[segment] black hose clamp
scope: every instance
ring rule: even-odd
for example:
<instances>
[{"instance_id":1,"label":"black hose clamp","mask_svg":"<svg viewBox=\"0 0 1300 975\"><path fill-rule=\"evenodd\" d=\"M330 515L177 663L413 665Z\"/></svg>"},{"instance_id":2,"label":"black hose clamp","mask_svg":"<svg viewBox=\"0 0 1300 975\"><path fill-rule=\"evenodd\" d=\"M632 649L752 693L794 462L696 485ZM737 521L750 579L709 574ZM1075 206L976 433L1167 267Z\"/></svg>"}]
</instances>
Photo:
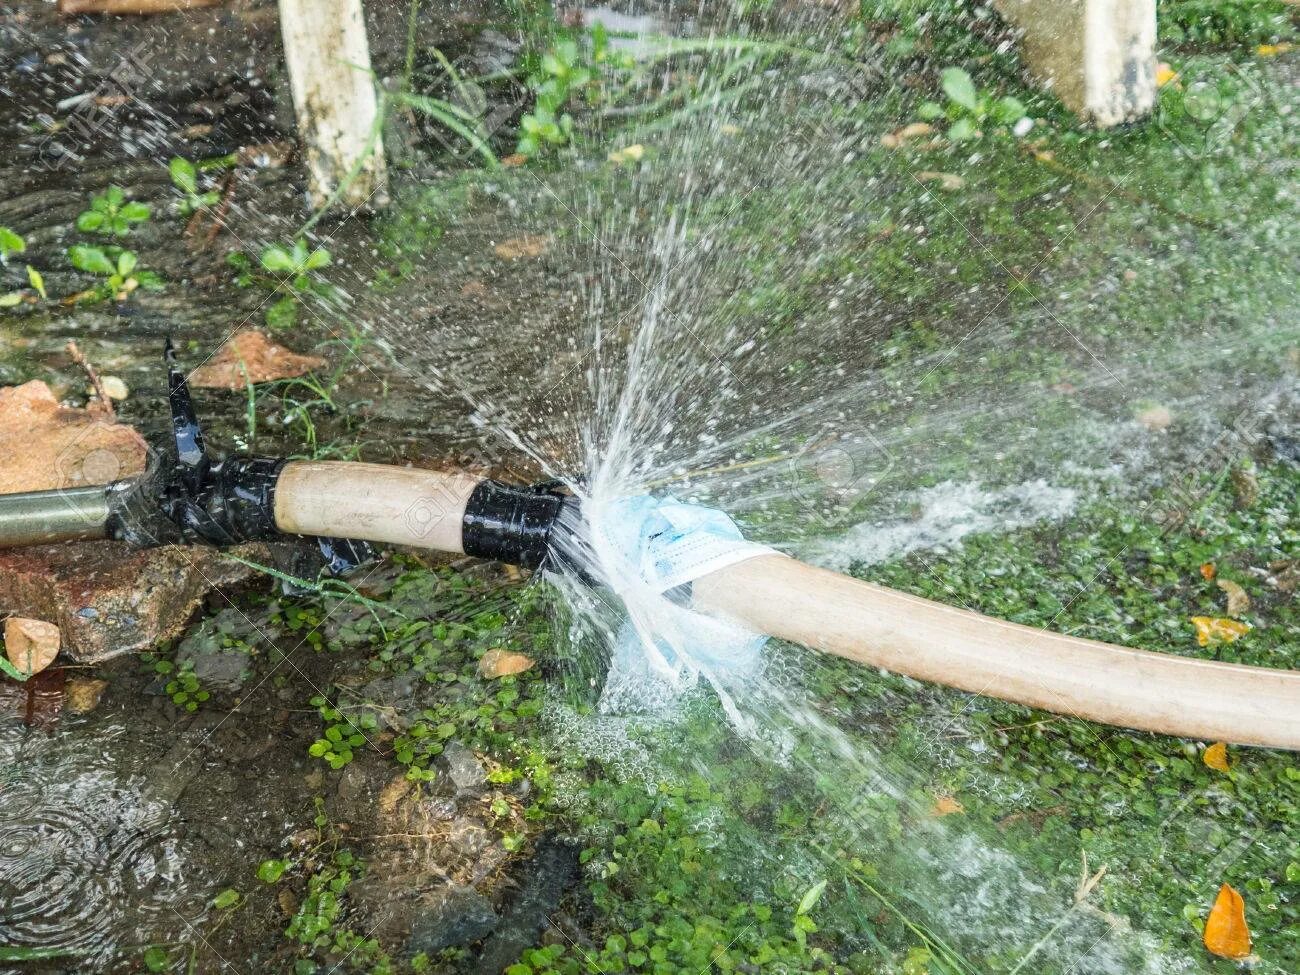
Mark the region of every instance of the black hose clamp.
<instances>
[{"instance_id":1,"label":"black hose clamp","mask_svg":"<svg viewBox=\"0 0 1300 975\"><path fill-rule=\"evenodd\" d=\"M462 546L465 554L533 569L541 568L552 553L556 527L566 508L576 509L577 498L557 492L554 482L532 486L519 486L485 479L475 487L468 500L462 522Z\"/></svg>"}]
</instances>

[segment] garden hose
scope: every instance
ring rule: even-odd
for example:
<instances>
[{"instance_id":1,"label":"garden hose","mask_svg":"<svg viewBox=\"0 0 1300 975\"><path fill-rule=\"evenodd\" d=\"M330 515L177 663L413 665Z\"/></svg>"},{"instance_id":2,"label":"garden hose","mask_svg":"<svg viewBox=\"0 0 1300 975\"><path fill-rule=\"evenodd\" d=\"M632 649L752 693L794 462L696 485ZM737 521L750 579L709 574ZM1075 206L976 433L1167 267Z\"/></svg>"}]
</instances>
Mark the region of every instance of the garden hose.
<instances>
[{"instance_id":1,"label":"garden hose","mask_svg":"<svg viewBox=\"0 0 1300 975\"><path fill-rule=\"evenodd\" d=\"M1010 623L867 583L763 549L692 580L687 596L691 608L746 628L889 671L1060 714L1123 727L1188 738L1300 750L1300 671L1255 667L1139 650ZM547 486L514 486L472 475L364 463L246 458L209 462L184 384L173 369L172 400L177 456L169 468L125 485L0 496L0 547L76 538L141 537L132 511L151 510L179 538L224 544L284 534L316 536L337 568L366 557L365 542L410 546L488 558L536 570L564 562L590 582L598 566L584 566L587 527L578 500Z\"/></svg>"}]
</instances>

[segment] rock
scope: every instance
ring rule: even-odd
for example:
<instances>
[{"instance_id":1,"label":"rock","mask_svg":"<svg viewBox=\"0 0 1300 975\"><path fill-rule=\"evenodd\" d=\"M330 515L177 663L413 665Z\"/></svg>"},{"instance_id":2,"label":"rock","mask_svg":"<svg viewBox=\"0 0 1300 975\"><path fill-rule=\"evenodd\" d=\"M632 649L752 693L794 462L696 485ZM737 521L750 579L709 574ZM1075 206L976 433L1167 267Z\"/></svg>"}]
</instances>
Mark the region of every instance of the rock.
<instances>
[{"instance_id":1,"label":"rock","mask_svg":"<svg viewBox=\"0 0 1300 975\"><path fill-rule=\"evenodd\" d=\"M132 427L119 423L101 408L76 409L60 406L51 389L43 382L32 381L20 386L0 388L0 455L7 459L0 467L0 494L107 483L141 473L146 467L147 445Z\"/></svg>"},{"instance_id":2,"label":"rock","mask_svg":"<svg viewBox=\"0 0 1300 975\"><path fill-rule=\"evenodd\" d=\"M120 377L109 375L101 377L101 384L105 394L111 399L119 401L124 400L129 396L129 390L124 381Z\"/></svg>"},{"instance_id":3,"label":"rock","mask_svg":"<svg viewBox=\"0 0 1300 975\"><path fill-rule=\"evenodd\" d=\"M368 824L374 821L379 802L388 781L390 767L364 743L357 751L352 761L346 765L338 775L334 803L331 809L331 819L350 824Z\"/></svg>"},{"instance_id":4,"label":"rock","mask_svg":"<svg viewBox=\"0 0 1300 975\"><path fill-rule=\"evenodd\" d=\"M178 665L188 662L203 689L236 693L253 673L249 653L237 646L229 647L223 645L229 637L251 647L261 642L262 635L243 612L227 607L190 630L177 649L176 661Z\"/></svg>"},{"instance_id":5,"label":"rock","mask_svg":"<svg viewBox=\"0 0 1300 975\"><path fill-rule=\"evenodd\" d=\"M28 675L33 675L47 668L58 655L61 641L58 627L42 620L19 617L10 617L4 621L4 640L6 655L13 666Z\"/></svg>"},{"instance_id":6,"label":"rock","mask_svg":"<svg viewBox=\"0 0 1300 975\"><path fill-rule=\"evenodd\" d=\"M300 376L324 366L326 360L313 356L299 355L280 345L258 330L247 329L236 332L222 345L211 359L194 370L189 377L190 386L236 390L245 389L248 382L259 383Z\"/></svg>"},{"instance_id":7,"label":"rock","mask_svg":"<svg viewBox=\"0 0 1300 975\"><path fill-rule=\"evenodd\" d=\"M510 652L497 649L490 649L483 654L478 664L478 669L481 676L490 679L513 675L526 671L534 666L535 662L529 657L523 654Z\"/></svg>"},{"instance_id":8,"label":"rock","mask_svg":"<svg viewBox=\"0 0 1300 975\"><path fill-rule=\"evenodd\" d=\"M1253 470L1243 467L1234 467L1231 472L1230 477L1235 497L1236 508L1247 509L1253 507L1259 499L1260 493L1260 486L1257 476Z\"/></svg>"},{"instance_id":9,"label":"rock","mask_svg":"<svg viewBox=\"0 0 1300 975\"><path fill-rule=\"evenodd\" d=\"M77 678L68 681L64 689L65 706L71 713L80 714L88 713L97 707L108 684L107 680L97 679Z\"/></svg>"},{"instance_id":10,"label":"rock","mask_svg":"<svg viewBox=\"0 0 1300 975\"><path fill-rule=\"evenodd\" d=\"M579 872L579 849L554 838L547 837L540 842L534 856L515 872L520 878L520 889L505 911L502 920L480 951L476 968L477 972L502 972L528 948L537 944L539 934L554 927L552 917L577 879Z\"/></svg>"},{"instance_id":11,"label":"rock","mask_svg":"<svg viewBox=\"0 0 1300 975\"><path fill-rule=\"evenodd\" d=\"M445 775L454 785L458 794L484 787L488 781L486 771L473 751L456 741L448 741L440 758L446 769Z\"/></svg>"},{"instance_id":12,"label":"rock","mask_svg":"<svg viewBox=\"0 0 1300 975\"><path fill-rule=\"evenodd\" d=\"M422 952L433 955L447 948L470 944L485 937L493 931L499 919L490 901L483 895L471 887L452 884L421 897L421 912L414 918L407 946L407 954Z\"/></svg>"},{"instance_id":13,"label":"rock","mask_svg":"<svg viewBox=\"0 0 1300 975\"><path fill-rule=\"evenodd\" d=\"M209 590L238 583L250 577L255 571L211 548L170 546L138 551L123 542L108 541L61 545L39 546L0 551L0 605L17 613L54 622L62 635L65 651L78 662L93 663L152 646L179 633ZM249 560L267 564L271 558L263 545L248 545L231 550Z\"/></svg>"}]
</instances>

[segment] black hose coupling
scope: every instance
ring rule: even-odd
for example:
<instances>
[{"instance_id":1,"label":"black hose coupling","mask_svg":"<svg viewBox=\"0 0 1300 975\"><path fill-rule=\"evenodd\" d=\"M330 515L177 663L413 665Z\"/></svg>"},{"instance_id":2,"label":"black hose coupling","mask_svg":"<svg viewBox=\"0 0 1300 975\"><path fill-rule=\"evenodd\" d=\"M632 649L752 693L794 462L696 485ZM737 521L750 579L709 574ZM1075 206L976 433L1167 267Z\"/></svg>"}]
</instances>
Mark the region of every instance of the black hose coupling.
<instances>
[{"instance_id":1,"label":"black hose coupling","mask_svg":"<svg viewBox=\"0 0 1300 975\"><path fill-rule=\"evenodd\" d=\"M466 554L531 569L557 564L557 528L563 520L576 522L578 499L558 492L554 483L531 486L512 485L492 480L483 480L472 492L465 509L462 526L462 547Z\"/></svg>"},{"instance_id":2,"label":"black hose coupling","mask_svg":"<svg viewBox=\"0 0 1300 975\"><path fill-rule=\"evenodd\" d=\"M172 427L172 442L164 453L168 459L155 476L156 495L162 515L176 527L185 541L201 540L217 546L280 536L275 520L275 486L287 460L261 457L228 457L214 462L208 455L202 430L191 397L184 372L179 368L170 338L165 348ZM374 558L368 543L362 541L321 537L315 540L331 572L338 575Z\"/></svg>"}]
</instances>

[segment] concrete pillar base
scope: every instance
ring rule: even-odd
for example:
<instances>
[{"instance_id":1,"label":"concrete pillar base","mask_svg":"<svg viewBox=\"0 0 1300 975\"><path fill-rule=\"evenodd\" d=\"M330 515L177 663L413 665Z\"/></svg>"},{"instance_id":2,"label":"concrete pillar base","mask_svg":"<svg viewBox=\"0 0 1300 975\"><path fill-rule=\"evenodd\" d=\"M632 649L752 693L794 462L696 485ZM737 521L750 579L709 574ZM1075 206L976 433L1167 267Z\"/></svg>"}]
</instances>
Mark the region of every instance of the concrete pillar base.
<instances>
[{"instance_id":1,"label":"concrete pillar base","mask_svg":"<svg viewBox=\"0 0 1300 975\"><path fill-rule=\"evenodd\" d=\"M1023 55L1035 80L1050 88L1070 110L1094 125L1105 128L1150 115L1156 100L1156 0L996 0L996 8L1008 21L1023 31Z\"/></svg>"}]
</instances>

